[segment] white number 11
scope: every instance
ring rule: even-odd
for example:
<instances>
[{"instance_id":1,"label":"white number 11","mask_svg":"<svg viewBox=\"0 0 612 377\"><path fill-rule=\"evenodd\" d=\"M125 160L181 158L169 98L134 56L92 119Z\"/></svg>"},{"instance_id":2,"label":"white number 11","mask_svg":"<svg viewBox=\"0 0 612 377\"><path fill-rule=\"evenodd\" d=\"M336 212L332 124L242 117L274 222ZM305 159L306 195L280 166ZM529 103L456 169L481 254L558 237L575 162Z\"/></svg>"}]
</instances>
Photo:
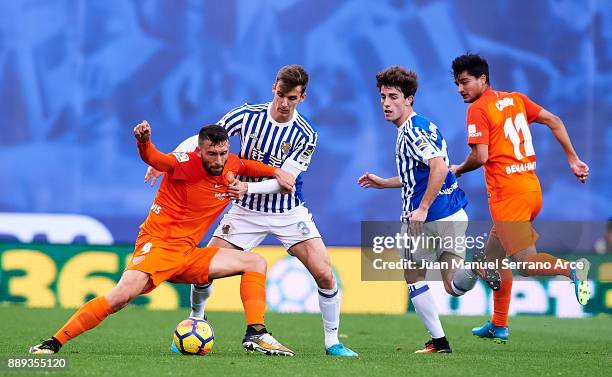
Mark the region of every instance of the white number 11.
<instances>
[{"instance_id":1,"label":"white number 11","mask_svg":"<svg viewBox=\"0 0 612 377\"><path fill-rule=\"evenodd\" d=\"M517 113L513 122L511 117L506 118L504 125L504 129L505 137L510 140L513 145L515 155L518 160L522 160L523 156L520 150L520 145L521 141L519 136L519 132L522 133L524 141L523 140L525 155L526 157L535 155L535 151L533 146L531 134L524 113Z\"/></svg>"}]
</instances>

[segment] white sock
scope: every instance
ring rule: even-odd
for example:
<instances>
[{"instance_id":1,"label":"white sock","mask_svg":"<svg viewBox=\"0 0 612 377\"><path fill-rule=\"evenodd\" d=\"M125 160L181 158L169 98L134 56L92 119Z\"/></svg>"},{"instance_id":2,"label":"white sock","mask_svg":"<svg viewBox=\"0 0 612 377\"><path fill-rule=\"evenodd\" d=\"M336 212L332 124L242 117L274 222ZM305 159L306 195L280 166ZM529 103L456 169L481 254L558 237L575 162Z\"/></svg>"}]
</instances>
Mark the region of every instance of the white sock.
<instances>
[{"instance_id":1,"label":"white sock","mask_svg":"<svg viewBox=\"0 0 612 377\"><path fill-rule=\"evenodd\" d=\"M335 344L340 343L338 337L338 331L340 319L340 303L338 295L337 285L334 289L324 289L320 288L318 289L320 310L322 314L325 340L325 347L328 348Z\"/></svg>"},{"instance_id":2,"label":"white sock","mask_svg":"<svg viewBox=\"0 0 612 377\"><path fill-rule=\"evenodd\" d=\"M413 284L409 284L409 295L417 314L431 335L432 338L440 338L445 336L432 295L426 282L424 280Z\"/></svg>"},{"instance_id":3,"label":"white sock","mask_svg":"<svg viewBox=\"0 0 612 377\"><path fill-rule=\"evenodd\" d=\"M204 318L205 313L205 309L206 303L212 292L212 283L201 286L191 285L191 310L190 317Z\"/></svg>"},{"instance_id":4,"label":"white sock","mask_svg":"<svg viewBox=\"0 0 612 377\"><path fill-rule=\"evenodd\" d=\"M453 278L451 286L453 291L458 295L462 295L473 288L478 280L478 276L473 272L471 268L462 267L461 269L456 270L455 274Z\"/></svg>"}]
</instances>

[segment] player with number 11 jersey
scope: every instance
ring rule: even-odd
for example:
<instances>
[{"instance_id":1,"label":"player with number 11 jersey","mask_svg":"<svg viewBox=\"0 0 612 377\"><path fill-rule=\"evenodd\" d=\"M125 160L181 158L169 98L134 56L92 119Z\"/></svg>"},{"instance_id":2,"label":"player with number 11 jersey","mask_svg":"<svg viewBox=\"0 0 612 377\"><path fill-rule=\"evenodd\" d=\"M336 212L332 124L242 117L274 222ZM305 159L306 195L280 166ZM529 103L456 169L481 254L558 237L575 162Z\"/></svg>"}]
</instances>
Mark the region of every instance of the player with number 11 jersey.
<instances>
[{"instance_id":1,"label":"player with number 11 jersey","mask_svg":"<svg viewBox=\"0 0 612 377\"><path fill-rule=\"evenodd\" d=\"M525 192L540 192L541 188L535 172L536 164L536 157L529 128L529 124L536 119L542 108L522 93L511 93L500 91L496 91L489 87L484 92L480 98L470 105L467 113L468 135L468 144L487 144L489 154L488 159L484 167L486 179L487 190L491 202L495 202L509 196Z\"/></svg>"},{"instance_id":2,"label":"player with number 11 jersey","mask_svg":"<svg viewBox=\"0 0 612 377\"><path fill-rule=\"evenodd\" d=\"M477 54L467 54L458 57L451 63L458 91L465 103L470 103L467 113L468 143L473 150L462 164L451 166L451 170L458 176L484 166L490 213L494 224L486 248L487 259L497 261L502 279L500 290L494 292L494 313L492 319L483 326L472 330L474 335L502 342L508 341L508 312L511 296L512 272L500 263L504 258L509 257L520 266L519 273L524 276L566 276L574 283L576 296L581 305L585 305L591 295L587 281L589 262L585 259L580 259L573 264L546 253L536 251L535 244L538 236L531 224L542 207L542 192L536 173L536 157L529 126L533 122L546 124L565 152L570 168L580 181L584 183L588 175L588 166L579 159L563 123L558 117L539 106L522 93L497 91L490 88L488 62Z\"/></svg>"}]
</instances>

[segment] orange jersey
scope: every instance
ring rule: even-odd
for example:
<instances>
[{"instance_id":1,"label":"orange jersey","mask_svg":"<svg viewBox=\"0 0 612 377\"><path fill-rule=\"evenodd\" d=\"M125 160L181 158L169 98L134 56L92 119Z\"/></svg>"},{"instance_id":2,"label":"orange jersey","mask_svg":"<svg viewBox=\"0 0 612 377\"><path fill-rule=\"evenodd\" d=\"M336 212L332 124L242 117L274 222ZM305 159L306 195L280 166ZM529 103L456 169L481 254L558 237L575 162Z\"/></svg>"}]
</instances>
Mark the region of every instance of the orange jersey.
<instances>
[{"instance_id":1,"label":"orange jersey","mask_svg":"<svg viewBox=\"0 0 612 377\"><path fill-rule=\"evenodd\" d=\"M536 158L529 127L531 122L536 119L542 108L522 93L495 91L488 87L481 97L470 105L467 112L468 144L488 144L488 159L485 165L485 178L489 197L491 202L498 201L513 195L525 192L541 190L536 173Z\"/></svg>"},{"instance_id":2,"label":"orange jersey","mask_svg":"<svg viewBox=\"0 0 612 377\"><path fill-rule=\"evenodd\" d=\"M243 160L233 154L229 154L227 162L221 175L212 177L205 169L198 152L162 154L150 142L138 143L138 148L143 161L158 170L165 172L163 179L147 218L141 226L141 231L162 240L167 243L193 247L197 245L210 226L230 202L227 192L228 184L228 178L238 175L257 177L262 176L274 176L275 168L256 161Z\"/></svg>"}]
</instances>

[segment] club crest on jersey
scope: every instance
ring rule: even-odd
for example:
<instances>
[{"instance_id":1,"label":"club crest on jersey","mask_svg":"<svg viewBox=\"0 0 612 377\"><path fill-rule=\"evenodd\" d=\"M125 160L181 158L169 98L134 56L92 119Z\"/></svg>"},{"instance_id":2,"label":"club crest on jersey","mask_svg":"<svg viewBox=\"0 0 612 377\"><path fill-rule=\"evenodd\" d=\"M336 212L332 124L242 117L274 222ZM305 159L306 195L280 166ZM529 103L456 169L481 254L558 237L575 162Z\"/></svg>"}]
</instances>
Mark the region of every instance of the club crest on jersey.
<instances>
[{"instance_id":1,"label":"club crest on jersey","mask_svg":"<svg viewBox=\"0 0 612 377\"><path fill-rule=\"evenodd\" d=\"M230 224L226 224L222 226L222 233L226 235L229 234L231 226Z\"/></svg>"},{"instance_id":2,"label":"club crest on jersey","mask_svg":"<svg viewBox=\"0 0 612 377\"><path fill-rule=\"evenodd\" d=\"M256 134L251 134L250 133L249 138L253 139L253 141L257 141L258 137Z\"/></svg>"},{"instance_id":3,"label":"club crest on jersey","mask_svg":"<svg viewBox=\"0 0 612 377\"><path fill-rule=\"evenodd\" d=\"M179 152L173 152L173 153L176 158L178 162L185 162L189 161L189 157L187 153Z\"/></svg>"},{"instance_id":4,"label":"club crest on jersey","mask_svg":"<svg viewBox=\"0 0 612 377\"><path fill-rule=\"evenodd\" d=\"M291 144L287 142L283 142L281 146L282 152L286 154L287 153L288 153L291 148Z\"/></svg>"}]
</instances>

